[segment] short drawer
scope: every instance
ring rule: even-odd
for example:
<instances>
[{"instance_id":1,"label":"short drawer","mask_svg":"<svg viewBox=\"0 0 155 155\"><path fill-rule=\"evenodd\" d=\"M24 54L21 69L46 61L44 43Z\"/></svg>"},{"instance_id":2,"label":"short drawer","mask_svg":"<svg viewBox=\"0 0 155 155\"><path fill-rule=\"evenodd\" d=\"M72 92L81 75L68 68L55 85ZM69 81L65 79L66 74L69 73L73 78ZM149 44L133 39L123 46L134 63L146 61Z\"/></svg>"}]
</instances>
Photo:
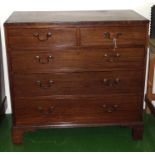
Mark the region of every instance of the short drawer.
<instances>
[{"instance_id":1,"label":"short drawer","mask_svg":"<svg viewBox=\"0 0 155 155\"><path fill-rule=\"evenodd\" d=\"M117 69L136 69L143 68L144 66L144 59L145 55L144 48L121 48L116 50L110 49L93 49L69 50L65 50L43 51L10 51L12 60L12 71L16 73L22 73L20 72L29 73L47 73L55 71L102 71L110 69L116 70Z\"/></svg>"},{"instance_id":2,"label":"short drawer","mask_svg":"<svg viewBox=\"0 0 155 155\"><path fill-rule=\"evenodd\" d=\"M98 28L100 27L88 28L81 28L81 45L84 46L92 46L97 45L111 47L115 47L128 46L139 45L143 45L145 42L146 38L146 34L145 27L138 27L138 30L137 27L127 27L123 26L121 27L106 27Z\"/></svg>"},{"instance_id":3,"label":"short drawer","mask_svg":"<svg viewBox=\"0 0 155 155\"><path fill-rule=\"evenodd\" d=\"M76 44L76 29L74 28L50 28L46 29L42 28L10 28L12 29L8 29L8 34L9 38L8 39L8 43L10 48L19 49L36 49L53 47L62 47L75 46Z\"/></svg>"},{"instance_id":4,"label":"short drawer","mask_svg":"<svg viewBox=\"0 0 155 155\"><path fill-rule=\"evenodd\" d=\"M15 112L14 110L15 124L18 125L56 125L61 126L65 125L65 126L74 124L78 125L87 124L95 125L105 123L109 124L114 123L114 124L141 121L142 119L142 97L137 95L138 96L127 95L123 96L123 95L117 96L91 96L76 98L58 98L38 99L32 98L26 99L15 99L14 102Z\"/></svg>"},{"instance_id":5,"label":"short drawer","mask_svg":"<svg viewBox=\"0 0 155 155\"><path fill-rule=\"evenodd\" d=\"M17 74L13 75L13 83L14 95L18 97L44 96L59 95L82 95L103 94L124 93L142 93L143 89L143 72L141 71L111 71L108 72L95 72L67 73L63 73L41 74Z\"/></svg>"}]
</instances>

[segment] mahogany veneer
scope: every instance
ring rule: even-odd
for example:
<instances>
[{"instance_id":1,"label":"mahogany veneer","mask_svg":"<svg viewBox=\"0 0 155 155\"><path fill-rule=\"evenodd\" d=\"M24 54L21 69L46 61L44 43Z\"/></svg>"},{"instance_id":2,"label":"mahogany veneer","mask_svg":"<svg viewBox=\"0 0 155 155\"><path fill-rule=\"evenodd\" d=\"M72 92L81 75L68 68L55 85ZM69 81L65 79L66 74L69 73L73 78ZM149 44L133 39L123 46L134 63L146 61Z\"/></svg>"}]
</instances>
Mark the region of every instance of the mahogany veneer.
<instances>
[{"instance_id":1,"label":"mahogany veneer","mask_svg":"<svg viewBox=\"0 0 155 155\"><path fill-rule=\"evenodd\" d=\"M9 71L11 93L13 114L13 143L22 143L24 132L33 131L40 128L53 128L76 127L90 127L110 125L120 125L132 127L133 139L141 139L143 134L143 119L142 115L143 109L145 70L148 34L148 20L133 11L112 11L86 11L64 12L14 12L5 23L5 29Z\"/></svg>"}]
</instances>

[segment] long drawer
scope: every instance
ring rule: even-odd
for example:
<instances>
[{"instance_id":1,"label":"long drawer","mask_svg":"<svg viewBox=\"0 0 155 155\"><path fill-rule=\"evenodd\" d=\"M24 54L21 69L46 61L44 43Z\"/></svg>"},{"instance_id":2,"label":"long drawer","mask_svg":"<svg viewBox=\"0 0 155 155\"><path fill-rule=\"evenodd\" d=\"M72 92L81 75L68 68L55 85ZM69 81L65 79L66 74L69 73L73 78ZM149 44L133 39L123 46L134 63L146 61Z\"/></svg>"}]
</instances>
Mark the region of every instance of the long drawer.
<instances>
[{"instance_id":1,"label":"long drawer","mask_svg":"<svg viewBox=\"0 0 155 155\"><path fill-rule=\"evenodd\" d=\"M35 28L31 27L33 28L14 28L8 29L8 34L9 38L8 39L8 43L10 48L19 49L36 49L45 48L47 49L51 47L62 47L75 46L76 44L76 29L74 28Z\"/></svg>"},{"instance_id":2,"label":"long drawer","mask_svg":"<svg viewBox=\"0 0 155 155\"><path fill-rule=\"evenodd\" d=\"M54 71L64 71L77 70L82 71L80 70L87 71L103 71L109 69L125 69L125 70L129 69L133 69L142 68L144 64L144 48L121 48L116 50L110 49L87 49L65 50L43 51L10 51L12 59L12 71L18 73L16 72L22 73L20 72L29 73L46 73Z\"/></svg>"},{"instance_id":3,"label":"long drawer","mask_svg":"<svg viewBox=\"0 0 155 155\"><path fill-rule=\"evenodd\" d=\"M15 124L18 125L59 125L63 125L67 126L75 124L85 124L89 125L106 123L109 124L113 123L115 124L120 123L124 123L135 122L141 120L142 118L141 112L142 108L142 97L137 95L138 96L126 95L119 95L117 96L101 96L93 97L89 96L81 98L73 98L67 99L61 98L53 99L55 98L37 99L33 98L17 99L14 100L14 116L16 121Z\"/></svg>"},{"instance_id":4,"label":"long drawer","mask_svg":"<svg viewBox=\"0 0 155 155\"><path fill-rule=\"evenodd\" d=\"M41 96L62 95L80 95L87 94L85 95L96 94L103 94L124 93L142 93L143 83L143 72L141 71L137 72L137 71L110 71L106 72L95 72L67 73L63 73L41 74L26 74L20 75L22 74L17 74L13 75L13 82L14 94L16 97L37 96Z\"/></svg>"},{"instance_id":5,"label":"long drawer","mask_svg":"<svg viewBox=\"0 0 155 155\"><path fill-rule=\"evenodd\" d=\"M100 27L86 28L81 28L81 45L84 46L94 46L94 45L114 47L128 46L139 45L143 45L145 42L146 38L146 34L145 27L140 27L137 29L138 28L133 26L131 27L124 26L118 27L114 27L112 26L106 27L107 26L99 28Z\"/></svg>"}]
</instances>

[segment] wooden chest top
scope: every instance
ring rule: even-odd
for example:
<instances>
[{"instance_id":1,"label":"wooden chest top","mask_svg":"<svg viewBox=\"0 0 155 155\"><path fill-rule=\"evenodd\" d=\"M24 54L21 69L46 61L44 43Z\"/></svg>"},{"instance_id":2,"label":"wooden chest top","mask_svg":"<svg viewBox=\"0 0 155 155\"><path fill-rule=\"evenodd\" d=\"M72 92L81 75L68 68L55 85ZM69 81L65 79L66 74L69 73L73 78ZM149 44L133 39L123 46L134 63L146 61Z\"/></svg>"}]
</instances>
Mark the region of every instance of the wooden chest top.
<instances>
[{"instance_id":1,"label":"wooden chest top","mask_svg":"<svg viewBox=\"0 0 155 155\"><path fill-rule=\"evenodd\" d=\"M131 22L136 24L139 23L144 23L148 22L148 20L142 16L135 12L131 10L105 10L103 11L32 11L34 12L28 11L18 11L13 13L8 19L5 24L9 25L16 24L24 24L28 25L35 24L60 24L64 23L69 24L85 24L89 23L98 24L108 24L112 22L114 22L120 24L128 24Z\"/></svg>"}]
</instances>

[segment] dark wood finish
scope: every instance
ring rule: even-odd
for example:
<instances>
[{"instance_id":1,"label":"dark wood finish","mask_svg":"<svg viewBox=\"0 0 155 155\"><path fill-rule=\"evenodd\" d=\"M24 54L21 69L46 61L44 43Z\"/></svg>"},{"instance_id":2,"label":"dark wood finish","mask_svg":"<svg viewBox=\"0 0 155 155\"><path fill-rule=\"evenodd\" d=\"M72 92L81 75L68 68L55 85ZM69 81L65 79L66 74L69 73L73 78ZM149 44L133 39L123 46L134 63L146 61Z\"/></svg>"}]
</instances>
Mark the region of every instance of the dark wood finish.
<instances>
[{"instance_id":1,"label":"dark wood finish","mask_svg":"<svg viewBox=\"0 0 155 155\"><path fill-rule=\"evenodd\" d=\"M142 127L138 124L143 124L142 120L144 83L147 46L148 20L132 11L83 11L79 12L14 12L5 24L6 43L7 49L9 72L13 114L13 143L22 143L24 133L32 129L49 128L82 127L91 127L109 125L119 125L132 127L133 131L133 139L140 139L142 136Z\"/></svg>"},{"instance_id":2,"label":"dark wood finish","mask_svg":"<svg viewBox=\"0 0 155 155\"><path fill-rule=\"evenodd\" d=\"M142 140L143 139L144 125L142 124L136 124L138 125L134 125L132 128L132 135L134 140Z\"/></svg>"},{"instance_id":3,"label":"dark wood finish","mask_svg":"<svg viewBox=\"0 0 155 155\"><path fill-rule=\"evenodd\" d=\"M109 96L101 95L99 96L89 96L64 99L64 97L43 99L39 98L17 99L15 101L15 114L16 120L15 124L18 126L23 125L57 125L62 126L66 124L93 124L116 123L116 124L128 122L138 121L143 118L140 116L141 110L140 102L138 101L142 99L140 95L135 96L131 95L122 96L117 95L113 95L112 98ZM129 96L131 100L126 100ZM135 113L135 115L130 115L131 113ZM133 104L133 106L130 105Z\"/></svg>"},{"instance_id":4,"label":"dark wood finish","mask_svg":"<svg viewBox=\"0 0 155 155\"><path fill-rule=\"evenodd\" d=\"M27 132L33 132L36 130L33 128L25 128L17 127L13 127L12 131L12 135L13 141L15 144L21 144L23 141L23 137L26 131Z\"/></svg>"},{"instance_id":5,"label":"dark wood finish","mask_svg":"<svg viewBox=\"0 0 155 155\"><path fill-rule=\"evenodd\" d=\"M32 24L36 25L37 24L57 24L59 25L66 24L70 23L75 25L78 24L95 24L99 23L100 24L104 24L108 23L115 22L114 24L118 23L117 22L122 24L134 23L139 24L148 22L148 20L142 16L135 12L131 10L102 10L98 11L56 11L50 12L46 11L42 12L37 12L32 11L30 12L22 11L14 12L9 18L6 22L7 25L15 25L26 24L24 25Z\"/></svg>"},{"instance_id":6,"label":"dark wood finish","mask_svg":"<svg viewBox=\"0 0 155 155\"><path fill-rule=\"evenodd\" d=\"M113 49L89 49L63 50L59 50L47 51L49 50L41 51L32 51L27 50L11 51L12 63L12 71L16 73L46 73L55 72L60 71L58 72L75 71L96 71L115 70L119 70L117 69L124 70L124 67L125 68L129 70L133 70L133 68L136 70L142 68L144 64L145 49L143 48L119 48L114 51Z\"/></svg>"},{"instance_id":7,"label":"dark wood finish","mask_svg":"<svg viewBox=\"0 0 155 155\"><path fill-rule=\"evenodd\" d=\"M100 28L96 27L90 28L81 28L81 45L86 46L90 46L94 45L111 47L112 48L116 46L116 48L118 47L127 46L127 47L135 45L141 45L145 43L145 40L146 32L142 30L144 30L145 26L138 29L137 29L136 25L135 27L124 26L118 27L115 26L115 27L110 26L112 27L104 27ZM114 43L114 39L116 39L116 43Z\"/></svg>"},{"instance_id":8,"label":"dark wood finish","mask_svg":"<svg viewBox=\"0 0 155 155\"><path fill-rule=\"evenodd\" d=\"M30 28L32 29L20 28L19 29L13 28L15 29L10 29L8 30L9 40L8 45L9 43L10 48L19 49L24 49L28 48L29 49L34 48L35 50L39 48L39 49L41 48L45 49L46 48L50 48L50 46L55 47L62 47L75 46L76 44L76 29L74 28L54 28L56 29L50 28L46 29Z\"/></svg>"},{"instance_id":9,"label":"dark wood finish","mask_svg":"<svg viewBox=\"0 0 155 155\"><path fill-rule=\"evenodd\" d=\"M110 71L108 72L98 72L96 73L92 72L72 73L68 73L42 74L26 74L20 75L18 74L14 75L13 79L13 83L14 95L17 97L26 97L41 96L62 95L92 95L92 94L96 95L120 93L143 93L142 89L143 79L143 72L127 71Z\"/></svg>"},{"instance_id":10,"label":"dark wood finish","mask_svg":"<svg viewBox=\"0 0 155 155\"><path fill-rule=\"evenodd\" d=\"M5 113L7 106L5 93L4 82L4 74L3 67L2 52L1 39L1 35L0 36L0 121L3 117L4 118ZM0 33L1 34L1 32Z\"/></svg>"}]
</instances>

